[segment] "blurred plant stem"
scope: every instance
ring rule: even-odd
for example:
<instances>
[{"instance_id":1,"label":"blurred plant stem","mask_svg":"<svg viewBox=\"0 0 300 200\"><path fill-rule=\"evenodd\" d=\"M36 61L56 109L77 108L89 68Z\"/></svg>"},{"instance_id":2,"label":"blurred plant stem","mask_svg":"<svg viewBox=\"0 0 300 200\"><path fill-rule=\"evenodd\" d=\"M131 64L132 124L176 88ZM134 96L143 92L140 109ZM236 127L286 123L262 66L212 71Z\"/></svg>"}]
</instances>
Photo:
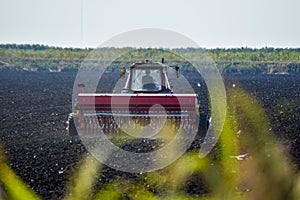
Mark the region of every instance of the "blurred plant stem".
<instances>
[{"instance_id":1,"label":"blurred plant stem","mask_svg":"<svg viewBox=\"0 0 300 200\"><path fill-rule=\"evenodd\" d=\"M238 136L240 143L240 150L243 154L245 153L250 154L248 158L240 162L241 175L242 179L240 184L243 184L249 192L244 192L246 199L300 199L300 195L293 192L294 188L298 186L294 182L299 182L297 173L293 168L286 155L283 154L282 148L275 139L272 132L271 133L270 123L265 112L256 100L240 89L236 88L229 91L231 109L235 114L237 121Z\"/></svg>"},{"instance_id":2,"label":"blurred plant stem","mask_svg":"<svg viewBox=\"0 0 300 200\"><path fill-rule=\"evenodd\" d=\"M66 200L70 200L79 199L77 200L91 199L93 191L93 187L98 176L100 171L101 165L98 160L97 160L89 154L88 154L79 164L75 174L71 177L69 182L68 185L67 193L64 199Z\"/></svg>"},{"instance_id":3,"label":"blurred plant stem","mask_svg":"<svg viewBox=\"0 0 300 200\"><path fill-rule=\"evenodd\" d=\"M37 200L41 198L29 187L23 182L21 178L16 175L11 168L7 165L6 161L5 156L3 153L3 149L1 147L0 149L0 182L4 191L0 192L2 193L0 197L15 200L24 200L22 199L31 200Z\"/></svg>"}]
</instances>

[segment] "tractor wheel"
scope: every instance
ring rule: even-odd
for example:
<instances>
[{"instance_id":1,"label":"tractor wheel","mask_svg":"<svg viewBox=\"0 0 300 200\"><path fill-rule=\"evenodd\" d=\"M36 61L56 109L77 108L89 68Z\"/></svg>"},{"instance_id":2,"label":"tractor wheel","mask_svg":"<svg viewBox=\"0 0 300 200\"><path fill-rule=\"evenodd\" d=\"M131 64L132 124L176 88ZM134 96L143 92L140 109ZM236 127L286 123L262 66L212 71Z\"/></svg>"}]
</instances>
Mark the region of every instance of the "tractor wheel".
<instances>
[{"instance_id":1,"label":"tractor wheel","mask_svg":"<svg viewBox=\"0 0 300 200\"><path fill-rule=\"evenodd\" d=\"M198 138L204 138L209 127L210 123L209 117L208 115L204 113L200 113L199 118L198 134L197 135Z\"/></svg>"},{"instance_id":2,"label":"tractor wheel","mask_svg":"<svg viewBox=\"0 0 300 200\"><path fill-rule=\"evenodd\" d=\"M75 124L76 117L71 113L70 115L69 113L68 122L68 126L69 136L78 136L78 134Z\"/></svg>"}]
</instances>

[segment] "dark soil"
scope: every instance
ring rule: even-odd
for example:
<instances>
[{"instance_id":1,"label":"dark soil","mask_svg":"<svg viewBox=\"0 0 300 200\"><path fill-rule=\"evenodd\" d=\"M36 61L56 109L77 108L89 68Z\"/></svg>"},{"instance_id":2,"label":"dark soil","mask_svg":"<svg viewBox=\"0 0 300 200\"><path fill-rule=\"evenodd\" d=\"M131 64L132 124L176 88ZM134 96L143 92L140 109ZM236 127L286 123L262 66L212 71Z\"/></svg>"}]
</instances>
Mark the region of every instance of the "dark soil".
<instances>
[{"instance_id":1,"label":"dark soil","mask_svg":"<svg viewBox=\"0 0 300 200\"><path fill-rule=\"evenodd\" d=\"M79 138L68 136L66 129L66 122L68 114L71 112L71 97L74 80L76 76L75 72L50 73L48 72L31 72L7 70L0 72L0 106L1 110L0 117L1 122L0 127L0 140L4 147L8 162L12 169L44 199L58 199L65 193L67 181L73 172L76 164L87 152L81 143ZM260 101L266 110L271 122L273 131L279 140L285 142L289 148L291 157L299 167L300 164L300 76L292 75L227 75L224 77L227 87L230 87L234 84L243 88ZM107 89L112 85L108 80L117 79L118 74L114 75L110 74L110 78L107 78ZM195 77L191 74L186 74L193 82L197 81L199 77ZM110 169L107 169L107 174L106 181L109 179ZM202 101L208 101L204 97ZM113 177L116 172L112 172ZM208 112L206 108L204 112Z\"/></svg>"}]
</instances>

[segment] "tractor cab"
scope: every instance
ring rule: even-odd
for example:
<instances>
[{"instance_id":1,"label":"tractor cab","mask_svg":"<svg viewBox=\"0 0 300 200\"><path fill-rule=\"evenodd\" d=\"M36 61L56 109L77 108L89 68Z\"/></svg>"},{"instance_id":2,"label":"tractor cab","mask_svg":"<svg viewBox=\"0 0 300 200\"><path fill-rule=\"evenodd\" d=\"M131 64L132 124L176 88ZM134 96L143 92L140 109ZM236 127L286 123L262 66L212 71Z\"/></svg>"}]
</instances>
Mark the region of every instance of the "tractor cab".
<instances>
[{"instance_id":1,"label":"tractor cab","mask_svg":"<svg viewBox=\"0 0 300 200\"><path fill-rule=\"evenodd\" d=\"M130 68L129 76L128 77L126 82L125 87L122 92L123 93L162 93L171 94L172 92L167 76L167 66L161 63L157 62L153 63L148 60L144 62L138 63L134 63Z\"/></svg>"}]
</instances>

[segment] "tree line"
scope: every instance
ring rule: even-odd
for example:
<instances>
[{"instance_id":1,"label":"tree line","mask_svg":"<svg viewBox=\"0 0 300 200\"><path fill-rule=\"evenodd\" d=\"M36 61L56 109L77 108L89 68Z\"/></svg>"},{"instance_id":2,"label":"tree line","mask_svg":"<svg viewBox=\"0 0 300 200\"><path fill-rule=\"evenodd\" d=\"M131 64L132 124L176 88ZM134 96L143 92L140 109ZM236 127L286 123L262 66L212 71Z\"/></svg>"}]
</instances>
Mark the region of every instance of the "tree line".
<instances>
[{"instance_id":1,"label":"tree line","mask_svg":"<svg viewBox=\"0 0 300 200\"><path fill-rule=\"evenodd\" d=\"M130 61L135 62L141 59L151 59L159 62L162 56L167 60L178 60L180 57L172 52L176 52L187 57L192 59L196 57L199 53L203 54L203 52L207 53L222 71L228 73L244 73L248 72L263 73L275 73L279 72L296 73L300 73L299 69L300 63L300 48L278 48L266 47L257 49L245 47L237 48L217 48L213 49L197 48L182 48L172 49L171 53L168 49L137 49L129 47L121 48L108 47L99 49L89 48L69 48L55 47L46 45L34 44L0 44L0 67L7 66L14 68L39 69L37 70L57 69L70 70L79 68L81 63L85 59L97 59L101 58L112 59L116 58L120 61ZM92 52L99 52L94 54L94 58ZM130 51L130 53L124 54L122 54Z\"/></svg>"}]
</instances>

